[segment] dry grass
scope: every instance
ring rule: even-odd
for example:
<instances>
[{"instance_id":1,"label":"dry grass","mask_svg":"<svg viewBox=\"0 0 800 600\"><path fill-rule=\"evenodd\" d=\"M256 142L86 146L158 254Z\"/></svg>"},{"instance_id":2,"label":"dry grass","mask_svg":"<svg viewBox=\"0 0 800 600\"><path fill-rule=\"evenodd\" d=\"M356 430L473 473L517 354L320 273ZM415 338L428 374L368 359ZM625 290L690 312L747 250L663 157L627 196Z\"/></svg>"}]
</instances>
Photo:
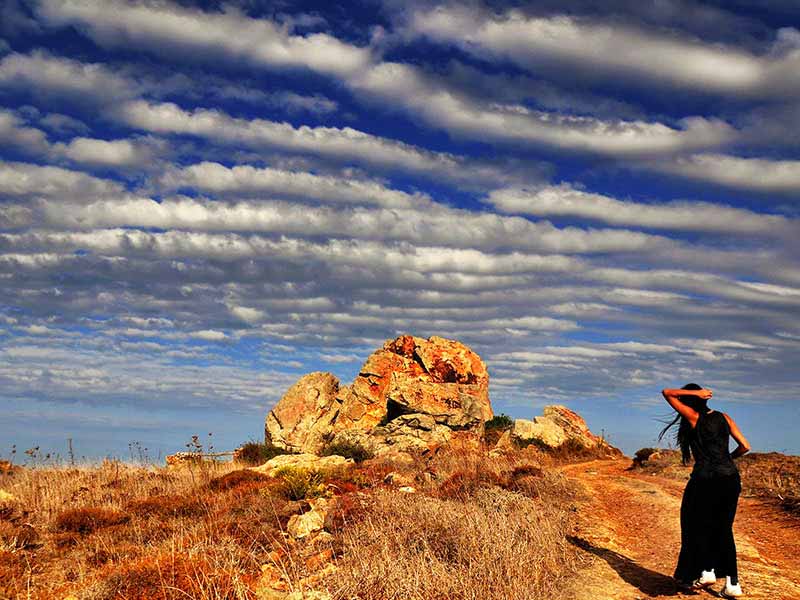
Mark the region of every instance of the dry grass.
<instances>
[{"instance_id":1,"label":"dry grass","mask_svg":"<svg viewBox=\"0 0 800 600\"><path fill-rule=\"evenodd\" d=\"M800 517L800 456L795 456L772 452L773 453L750 453L736 460L742 480L742 493L746 496L757 497L777 502L790 513ZM660 450L657 459L648 459L643 466L636 468L648 473L684 480L688 479L692 466L681 465L680 453L675 450Z\"/></svg>"},{"instance_id":2,"label":"dry grass","mask_svg":"<svg viewBox=\"0 0 800 600\"><path fill-rule=\"evenodd\" d=\"M577 559L574 549L566 540L569 524L564 513L518 494L494 487L480 488L467 499L453 500L413 494L403 495L388 491L377 492L361 519L345 531L343 538L343 558L333 586L335 598L367 600L412 598L461 600L483 598L501 598L509 600L537 598L557 598L565 576L572 575Z\"/></svg>"},{"instance_id":3,"label":"dry grass","mask_svg":"<svg viewBox=\"0 0 800 600\"><path fill-rule=\"evenodd\" d=\"M176 470L128 465L114 461L78 468L36 467L0 476L0 486L17 499L0 503L0 599L51 600L73 595L80 600L258 600L263 564L281 573L287 590L328 589L336 599L412 598L422 600L445 598L559 598L558 577L572 575L577 564L573 546L566 542L575 494L564 478L542 466L544 459L533 448L494 458L477 448L456 447L400 464L371 459L352 468L320 473L282 473L277 479L241 469L234 463L196 463ZM321 543L290 540L285 533L290 518L309 509L308 498L321 495L334 497L324 525L330 535ZM417 493L399 493L399 480L413 484Z\"/></svg>"},{"instance_id":4,"label":"dry grass","mask_svg":"<svg viewBox=\"0 0 800 600\"><path fill-rule=\"evenodd\" d=\"M743 492L748 495L776 499L788 512L800 517L800 456L790 456L774 453L755 453L746 455L737 462L742 476Z\"/></svg>"}]
</instances>

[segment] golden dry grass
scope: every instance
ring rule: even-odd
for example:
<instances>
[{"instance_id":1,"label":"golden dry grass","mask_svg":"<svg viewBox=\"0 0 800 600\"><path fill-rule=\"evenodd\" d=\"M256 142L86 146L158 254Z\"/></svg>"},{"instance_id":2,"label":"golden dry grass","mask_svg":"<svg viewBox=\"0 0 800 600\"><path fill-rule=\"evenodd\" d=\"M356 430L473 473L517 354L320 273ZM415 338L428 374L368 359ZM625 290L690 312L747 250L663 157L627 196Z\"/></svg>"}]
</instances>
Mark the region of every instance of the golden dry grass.
<instances>
[{"instance_id":1,"label":"golden dry grass","mask_svg":"<svg viewBox=\"0 0 800 600\"><path fill-rule=\"evenodd\" d=\"M81 600L254 600L281 596L259 596L263 564L281 574L286 591L316 588L343 599L414 598L422 600L444 598L560 598L558 578L573 574L577 564L574 548L566 542L575 492L562 476L541 466L547 459L531 448L502 457L489 457L483 448L456 447L401 464L373 459L344 470L319 474L312 496L324 491L333 505L324 524L330 535L315 543L291 540L285 533L289 518L310 508L297 489L287 494L287 481L244 471L236 463L192 463L181 469L135 466L112 461L85 467L35 467L0 475L0 487L16 499L0 503L0 600L59 600L71 595ZM403 493L385 480L388 473L416 487L416 493Z\"/></svg>"},{"instance_id":2,"label":"golden dry grass","mask_svg":"<svg viewBox=\"0 0 800 600\"><path fill-rule=\"evenodd\" d=\"M792 514L800 517L800 457L773 452L769 453L750 453L736 460L742 481L742 495L775 501ZM692 467L682 465L679 451L673 450L660 450L658 458L647 461L643 467L636 467L645 472L677 479L688 479Z\"/></svg>"}]
</instances>

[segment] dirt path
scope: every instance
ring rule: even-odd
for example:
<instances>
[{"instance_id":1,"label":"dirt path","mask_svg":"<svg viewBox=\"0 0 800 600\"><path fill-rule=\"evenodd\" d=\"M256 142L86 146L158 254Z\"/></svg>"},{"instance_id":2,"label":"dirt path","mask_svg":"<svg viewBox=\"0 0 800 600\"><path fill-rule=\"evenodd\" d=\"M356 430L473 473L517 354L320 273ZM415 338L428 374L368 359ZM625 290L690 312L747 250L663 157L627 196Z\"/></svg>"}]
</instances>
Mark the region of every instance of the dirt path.
<instances>
[{"instance_id":1,"label":"dirt path","mask_svg":"<svg viewBox=\"0 0 800 600\"><path fill-rule=\"evenodd\" d=\"M708 591L682 592L676 588L671 577L680 547L679 509L684 482L626 471L630 461L623 459L615 461L597 461L566 466L561 471L586 487L588 499L579 504L579 524L572 541L594 558L577 583L576 600L632 600L648 598L715 598L724 581L720 581ZM800 600L800 527L777 508L756 499L741 498L734 527L741 583L746 597L755 600Z\"/></svg>"}]
</instances>

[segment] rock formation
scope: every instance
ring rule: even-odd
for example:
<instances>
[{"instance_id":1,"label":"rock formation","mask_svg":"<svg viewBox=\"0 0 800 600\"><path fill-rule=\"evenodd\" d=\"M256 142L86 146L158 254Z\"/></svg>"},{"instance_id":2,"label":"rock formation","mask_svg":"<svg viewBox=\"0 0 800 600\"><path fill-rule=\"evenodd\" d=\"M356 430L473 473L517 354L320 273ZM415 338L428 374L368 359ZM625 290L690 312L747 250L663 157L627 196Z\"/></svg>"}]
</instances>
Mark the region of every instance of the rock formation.
<instances>
[{"instance_id":1,"label":"rock formation","mask_svg":"<svg viewBox=\"0 0 800 600\"><path fill-rule=\"evenodd\" d=\"M488 394L488 373L481 358L462 343L435 336L428 339L405 335L387 342L370 356L351 385L341 387L337 378L329 373L316 372L306 375L291 387L267 416L265 427L265 441L291 451L316 453L331 440L357 442L377 453L393 449L405 451L446 443L454 430L482 431L483 423L493 416Z\"/></svg>"},{"instance_id":2,"label":"rock formation","mask_svg":"<svg viewBox=\"0 0 800 600\"><path fill-rule=\"evenodd\" d=\"M358 446L375 455L405 455L445 445L457 439L461 442L477 442L485 424L493 415L488 393L488 373L481 358L461 342L433 336L428 339L407 335L388 341L368 357L352 384L342 386L332 373L314 372L301 377L285 394L267 416L265 426L265 441L292 452L320 454L326 445ZM621 456L621 452L592 433L579 415L564 406L552 405L544 408L543 414L530 420L517 419L497 442L497 452L534 443L543 448L557 450L566 444L600 451L611 456Z\"/></svg>"},{"instance_id":3,"label":"rock formation","mask_svg":"<svg viewBox=\"0 0 800 600\"><path fill-rule=\"evenodd\" d=\"M622 456L622 452L607 443L603 438L592 433L581 416L564 406L558 405L549 405L544 408L542 416L535 416L533 420L517 419L509 433L511 440L523 445L534 443L549 449L558 449L568 442L590 449L599 449L611 456Z\"/></svg>"}]
</instances>

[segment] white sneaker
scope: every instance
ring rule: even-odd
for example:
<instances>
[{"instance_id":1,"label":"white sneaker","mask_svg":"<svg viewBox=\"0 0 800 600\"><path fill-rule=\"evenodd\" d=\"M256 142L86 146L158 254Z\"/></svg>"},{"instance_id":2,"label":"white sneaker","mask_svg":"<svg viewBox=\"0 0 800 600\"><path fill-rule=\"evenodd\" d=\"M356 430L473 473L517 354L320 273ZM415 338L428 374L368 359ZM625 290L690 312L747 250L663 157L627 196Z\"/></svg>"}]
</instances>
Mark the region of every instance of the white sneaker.
<instances>
[{"instance_id":1,"label":"white sneaker","mask_svg":"<svg viewBox=\"0 0 800 600\"><path fill-rule=\"evenodd\" d=\"M693 582L693 588L703 588L715 583L716 583L716 576L713 569L709 571L702 571L700 578Z\"/></svg>"},{"instance_id":2,"label":"white sneaker","mask_svg":"<svg viewBox=\"0 0 800 600\"><path fill-rule=\"evenodd\" d=\"M726 576L726 581L725 585L720 592L720 595L726 598L732 598L742 596L743 594L740 584L732 585L731 581L729 576Z\"/></svg>"}]
</instances>

